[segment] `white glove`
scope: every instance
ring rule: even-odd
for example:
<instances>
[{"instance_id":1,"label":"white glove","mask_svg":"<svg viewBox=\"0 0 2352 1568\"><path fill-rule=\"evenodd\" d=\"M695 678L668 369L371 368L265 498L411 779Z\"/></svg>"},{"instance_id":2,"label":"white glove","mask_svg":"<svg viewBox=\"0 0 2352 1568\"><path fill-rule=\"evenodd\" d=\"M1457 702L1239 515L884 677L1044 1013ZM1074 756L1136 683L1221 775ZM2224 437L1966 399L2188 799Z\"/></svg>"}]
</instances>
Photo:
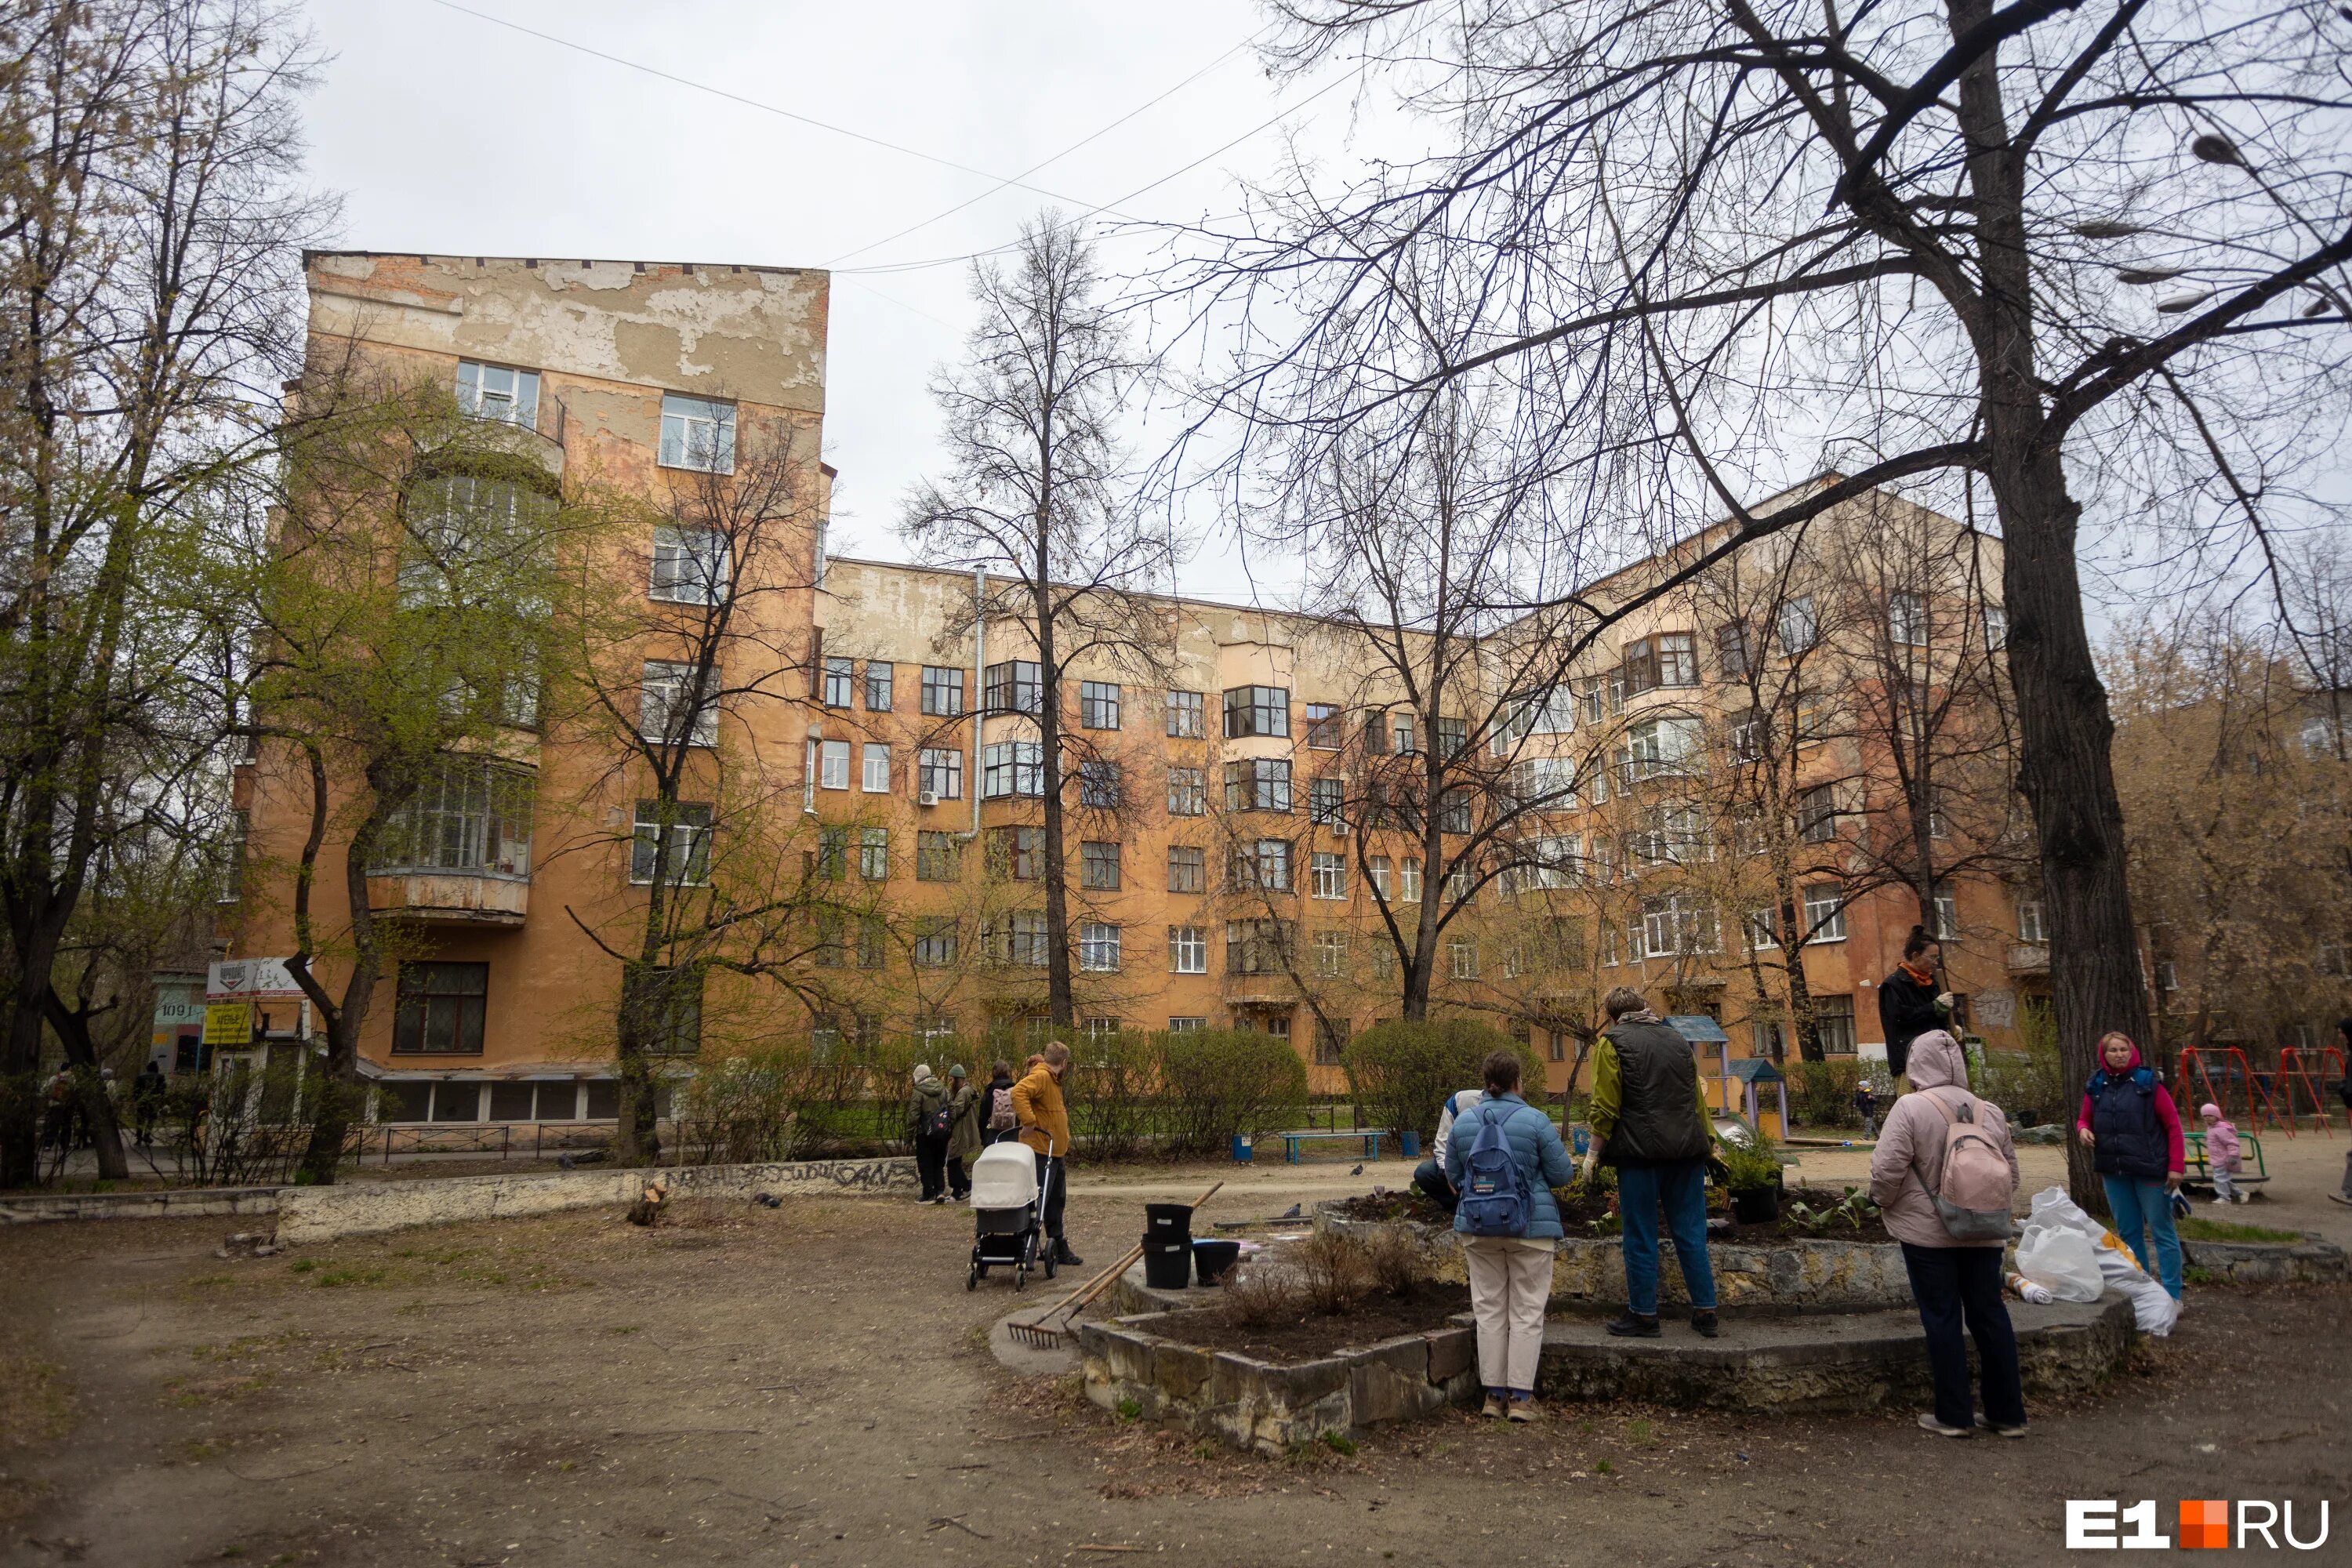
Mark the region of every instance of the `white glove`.
<instances>
[{"instance_id":1,"label":"white glove","mask_svg":"<svg viewBox=\"0 0 2352 1568\"><path fill-rule=\"evenodd\" d=\"M1955 1000L1949 991L1937 994L1934 1000L1938 1008L1948 1015L1953 1009Z\"/></svg>"},{"instance_id":2,"label":"white glove","mask_svg":"<svg viewBox=\"0 0 2352 1568\"><path fill-rule=\"evenodd\" d=\"M1580 1181L1589 1185L1593 1178L1597 1165L1598 1153L1596 1149L1589 1149L1580 1164L1579 1173Z\"/></svg>"}]
</instances>

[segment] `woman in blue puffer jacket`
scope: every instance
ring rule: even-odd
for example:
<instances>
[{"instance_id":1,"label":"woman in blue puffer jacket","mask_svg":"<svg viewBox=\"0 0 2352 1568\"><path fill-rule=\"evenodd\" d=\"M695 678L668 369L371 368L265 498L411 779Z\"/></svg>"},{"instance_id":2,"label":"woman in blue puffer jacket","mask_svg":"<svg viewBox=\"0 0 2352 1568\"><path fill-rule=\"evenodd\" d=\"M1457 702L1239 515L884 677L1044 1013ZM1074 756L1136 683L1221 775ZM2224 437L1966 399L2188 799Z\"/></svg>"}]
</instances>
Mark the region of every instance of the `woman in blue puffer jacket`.
<instances>
[{"instance_id":1,"label":"woman in blue puffer jacket","mask_svg":"<svg viewBox=\"0 0 2352 1568\"><path fill-rule=\"evenodd\" d=\"M1474 1235L1471 1203L1457 1207L1454 1228L1462 1237L1475 1321L1480 1370L1486 1394L1483 1414L1524 1422L1536 1418L1533 1393L1552 1277L1555 1244L1564 1234L1551 1187L1567 1184L1573 1177L1573 1164L1549 1116L1529 1106L1519 1093L1521 1067L1516 1053L1496 1050L1484 1062L1485 1099L1454 1119L1445 1153L1446 1174L1458 1193L1464 1192L1472 1155L1487 1123L1497 1123L1528 1193L1527 1226L1519 1236Z\"/></svg>"}]
</instances>

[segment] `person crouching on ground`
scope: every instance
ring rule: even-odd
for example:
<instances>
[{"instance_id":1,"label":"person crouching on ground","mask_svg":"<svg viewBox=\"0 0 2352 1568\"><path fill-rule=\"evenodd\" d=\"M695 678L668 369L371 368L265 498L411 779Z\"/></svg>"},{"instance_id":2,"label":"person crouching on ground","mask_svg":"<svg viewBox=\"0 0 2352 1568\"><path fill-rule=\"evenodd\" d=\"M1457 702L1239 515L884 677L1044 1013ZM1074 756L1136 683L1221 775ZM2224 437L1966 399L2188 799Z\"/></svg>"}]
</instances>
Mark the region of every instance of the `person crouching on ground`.
<instances>
[{"instance_id":1,"label":"person crouching on ground","mask_svg":"<svg viewBox=\"0 0 2352 1568\"><path fill-rule=\"evenodd\" d=\"M1013 1100L1022 1141L1036 1157L1039 1184L1045 1190L1043 1223L1055 1263L1060 1266L1079 1266L1083 1260L1071 1250L1063 1233L1066 1194L1065 1154L1070 1144L1069 1121L1060 1083L1071 1062L1068 1047L1057 1040L1047 1045L1026 1075L1013 1089Z\"/></svg>"},{"instance_id":2,"label":"person crouching on ground","mask_svg":"<svg viewBox=\"0 0 2352 1568\"><path fill-rule=\"evenodd\" d=\"M945 1170L949 1192L954 1203L968 1200L971 1184L968 1163L976 1157L983 1142L981 1126L981 1096L970 1084L965 1068L959 1063L950 1068L947 1100L950 1131Z\"/></svg>"},{"instance_id":3,"label":"person crouching on ground","mask_svg":"<svg viewBox=\"0 0 2352 1568\"><path fill-rule=\"evenodd\" d=\"M1458 1194L1445 1173L1450 1132L1460 1114L1481 1102L1484 1091L1467 1089L1448 1097L1443 1105L1433 1143L1432 1157L1422 1162L1413 1173L1413 1185L1448 1214L1454 1213Z\"/></svg>"},{"instance_id":4,"label":"person crouching on ground","mask_svg":"<svg viewBox=\"0 0 2352 1568\"><path fill-rule=\"evenodd\" d=\"M2098 1042L2103 1067L2087 1082L2077 1125L2077 1139L2093 1152L2116 1230L2145 1270L2156 1275L2176 1301L2183 1293L2182 1253L2171 1210L2171 1199L2185 1175L2185 1140L2175 1103L2152 1069L2143 1065L2137 1046L2121 1032L2108 1032ZM2152 1268L2144 1232L2153 1235L2156 1261Z\"/></svg>"},{"instance_id":5,"label":"person crouching on ground","mask_svg":"<svg viewBox=\"0 0 2352 1568\"><path fill-rule=\"evenodd\" d=\"M1554 1248L1563 1231L1551 1188L1572 1180L1574 1166L1549 1116L1528 1106L1519 1092L1521 1066L1515 1053L1499 1049L1485 1058L1481 1099L1454 1118L1446 1149L1445 1178L1463 1199L1455 1205L1455 1232L1461 1236L1471 1292L1482 1381L1486 1391L1484 1414L1524 1422L1535 1419L1533 1394L1552 1279ZM1497 1213L1475 1183L1491 1176L1479 1161L1480 1146L1491 1128L1517 1178L1517 1207L1499 1231L1482 1229Z\"/></svg>"},{"instance_id":6,"label":"person crouching on ground","mask_svg":"<svg viewBox=\"0 0 2352 1568\"><path fill-rule=\"evenodd\" d=\"M2017 1342L2002 1296L2003 1239L1957 1239L1947 1227L1934 1195L1941 1189L1948 1127L1963 1111L2008 1161L2012 1193L2019 1173L2011 1136L2000 1111L1967 1091L1967 1067L1958 1043L1945 1030L1927 1030L1910 1042L1908 1062L1912 1090L1890 1108L1872 1158L1869 1191L1901 1250L1927 1341L1936 1408L1920 1415L1920 1426L1941 1436L1966 1437L1979 1427L2006 1437L2022 1437L2026 1429ZM1979 1351L1984 1413L1976 1415L1968 1377L1963 1321Z\"/></svg>"},{"instance_id":7,"label":"person crouching on ground","mask_svg":"<svg viewBox=\"0 0 2352 1568\"><path fill-rule=\"evenodd\" d=\"M2235 1192L2234 1183L2242 1163L2242 1145L2234 1124L2224 1119L2218 1105L2209 1102L2199 1108L2205 1136L2204 1144L2208 1165L2215 1189L2217 1207L2243 1201L2243 1195Z\"/></svg>"},{"instance_id":8,"label":"person crouching on ground","mask_svg":"<svg viewBox=\"0 0 2352 1568\"><path fill-rule=\"evenodd\" d=\"M1717 1299L1706 1247L1704 1172L1713 1147L1703 1084L1692 1045L1650 1010L1640 992L1617 986L1603 1000L1610 1023L1594 1047L1594 1076L1588 1118L1594 1143L1589 1161L1616 1167L1622 1225L1622 1244L1629 1298L1627 1313L1605 1326L1619 1336L1658 1337L1659 1229L1662 1208L1692 1307L1691 1326L1705 1338L1717 1335Z\"/></svg>"},{"instance_id":9,"label":"person crouching on ground","mask_svg":"<svg viewBox=\"0 0 2352 1568\"><path fill-rule=\"evenodd\" d=\"M943 1115L948 1100L947 1088L936 1078L928 1063L915 1066L908 1111L908 1136L914 1148L921 1190L919 1204L946 1203L945 1167L950 1137Z\"/></svg>"}]
</instances>

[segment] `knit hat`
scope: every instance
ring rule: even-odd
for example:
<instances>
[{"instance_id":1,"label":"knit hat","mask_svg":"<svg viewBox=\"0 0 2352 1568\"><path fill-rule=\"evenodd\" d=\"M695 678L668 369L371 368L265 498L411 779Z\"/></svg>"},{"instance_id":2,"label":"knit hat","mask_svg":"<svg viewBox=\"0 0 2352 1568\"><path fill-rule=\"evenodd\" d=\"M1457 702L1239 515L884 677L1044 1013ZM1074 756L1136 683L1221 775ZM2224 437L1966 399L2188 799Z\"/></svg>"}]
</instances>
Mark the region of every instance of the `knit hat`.
<instances>
[{"instance_id":1,"label":"knit hat","mask_svg":"<svg viewBox=\"0 0 2352 1568\"><path fill-rule=\"evenodd\" d=\"M949 1075L950 1079L966 1079L968 1075L965 1067L961 1064L955 1064L950 1067Z\"/></svg>"},{"instance_id":2,"label":"knit hat","mask_svg":"<svg viewBox=\"0 0 2352 1568\"><path fill-rule=\"evenodd\" d=\"M2217 1104L2209 1102L2200 1107L2199 1113L2201 1119L2220 1120L2222 1115Z\"/></svg>"}]
</instances>

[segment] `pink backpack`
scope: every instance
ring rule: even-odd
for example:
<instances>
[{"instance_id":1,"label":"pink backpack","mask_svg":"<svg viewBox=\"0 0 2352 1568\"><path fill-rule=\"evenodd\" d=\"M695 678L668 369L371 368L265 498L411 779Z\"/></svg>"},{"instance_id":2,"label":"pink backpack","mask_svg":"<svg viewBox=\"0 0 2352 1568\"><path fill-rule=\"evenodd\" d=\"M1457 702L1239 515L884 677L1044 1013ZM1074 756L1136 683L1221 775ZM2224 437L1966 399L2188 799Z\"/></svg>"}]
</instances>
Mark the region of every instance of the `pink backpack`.
<instances>
[{"instance_id":1,"label":"pink backpack","mask_svg":"<svg viewBox=\"0 0 2352 1568\"><path fill-rule=\"evenodd\" d=\"M1925 1090L1946 1119L1947 1126L1939 1179L1930 1194L1947 1232L1958 1241L2006 1239L2015 1233L2010 1212L2015 1185L2008 1160L1985 1121L1990 1107L1962 1089L1958 1108L1937 1089Z\"/></svg>"}]
</instances>

